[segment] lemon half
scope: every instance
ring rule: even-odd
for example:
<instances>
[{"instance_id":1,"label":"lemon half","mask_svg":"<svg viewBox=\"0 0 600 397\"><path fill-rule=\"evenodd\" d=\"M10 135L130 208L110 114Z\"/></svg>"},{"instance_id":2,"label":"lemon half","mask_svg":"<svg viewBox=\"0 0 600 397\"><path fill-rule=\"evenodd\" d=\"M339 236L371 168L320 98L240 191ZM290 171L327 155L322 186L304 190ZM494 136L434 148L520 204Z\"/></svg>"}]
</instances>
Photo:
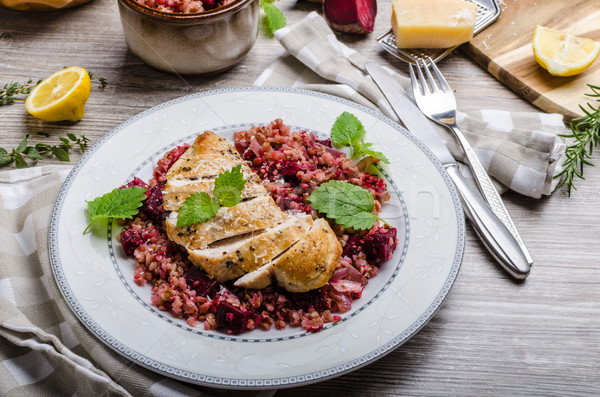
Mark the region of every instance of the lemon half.
<instances>
[{"instance_id":1,"label":"lemon half","mask_svg":"<svg viewBox=\"0 0 600 397\"><path fill-rule=\"evenodd\" d=\"M600 53L600 43L591 39L574 36L570 34L538 25L535 30L532 42L533 51L536 61L553 75L558 76L570 76L578 74L589 68Z\"/></svg>"},{"instance_id":2,"label":"lemon half","mask_svg":"<svg viewBox=\"0 0 600 397\"><path fill-rule=\"evenodd\" d=\"M25 103L25 107L30 114L39 119L50 122L67 120L70 121L78 121L84 116L84 106L89 97L91 88L91 83L89 75L87 71L81 67L73 66L57 71L45 79L33 89L27 97Z\"/></svg>"}]
</instances>

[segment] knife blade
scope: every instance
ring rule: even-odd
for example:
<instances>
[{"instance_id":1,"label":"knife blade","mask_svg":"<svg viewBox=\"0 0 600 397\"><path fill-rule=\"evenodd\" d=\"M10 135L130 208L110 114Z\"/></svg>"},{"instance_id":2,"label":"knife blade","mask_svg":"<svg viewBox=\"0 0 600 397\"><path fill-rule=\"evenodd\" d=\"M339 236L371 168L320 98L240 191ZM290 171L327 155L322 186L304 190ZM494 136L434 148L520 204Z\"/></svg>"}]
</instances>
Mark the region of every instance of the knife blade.
<instances>
[{"instance_id":1,"label":"knife blade","mask_svg":"<svg viewBox=\"0 0 600 397\"><path fill-rule=\"evenodd\" d=\"M395 79L379 64L372 62L365 63L365 69L379 87L399 118L408 130L426 145L440 161L456 187L462 202L464 211L484 245L501 266L513 277L517 279L524 279L530 274L530 263L517 241L510 231L496 215L478 192L468 183L460 172L457 163L433 127L430 120L424 115L408 95L406 91L399 82Z\"/></svg>"}]
</instances>

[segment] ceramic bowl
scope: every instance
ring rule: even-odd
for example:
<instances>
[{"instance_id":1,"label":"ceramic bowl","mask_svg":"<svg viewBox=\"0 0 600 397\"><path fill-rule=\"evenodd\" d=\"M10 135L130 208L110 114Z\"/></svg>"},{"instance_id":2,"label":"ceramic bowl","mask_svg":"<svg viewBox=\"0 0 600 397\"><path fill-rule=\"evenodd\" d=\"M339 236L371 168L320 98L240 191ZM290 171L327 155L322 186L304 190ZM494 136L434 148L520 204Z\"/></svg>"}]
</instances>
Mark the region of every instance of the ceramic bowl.
<instances>
[{"instance_id":1,"label":"ceramic bowl","mask_svg":"<svg viewBox=\"0 0 600 397\"><path fill-rule=\"evenodd\" d=\"M118 4L125 40L130 50L147 64L162 71L179 74L209 74L218 73L228 69L235 65L252 49L258 34L259 0L237 0L227 5L195 14L183 14L162 12L141 5L135 0L118 0Z\"/></svg>"}]
</instances>

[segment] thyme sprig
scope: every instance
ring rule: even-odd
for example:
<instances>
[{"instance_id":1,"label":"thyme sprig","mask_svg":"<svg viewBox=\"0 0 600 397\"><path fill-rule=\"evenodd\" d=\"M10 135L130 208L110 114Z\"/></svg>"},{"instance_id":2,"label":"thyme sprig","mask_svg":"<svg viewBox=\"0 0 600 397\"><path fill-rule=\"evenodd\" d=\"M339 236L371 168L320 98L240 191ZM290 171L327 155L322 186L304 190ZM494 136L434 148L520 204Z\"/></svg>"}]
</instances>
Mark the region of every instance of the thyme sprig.
<instances>
[{"instance_id":1,"label":"thyme sprig","mask_svg":"<svg viewBox=\"0 0 600 397\"><path fill-rule=\"evenodd\" d=\"M16 101L24 101L33 88L42 82L42 78L36 81L30 79L22 83L16 82L5 83L0 92L0 106L12 104ZM97 80L100 85L100 89L104 89L106 87L107 83L106 79L102 77L97 78L90 72L87 73L92 81Z\"/></svg>"},{"instance_id":2,"label":"thyme sprig","mask_svg":"<svg viewBox=\"0 0 600 397\"><path fill-rule=\"evenodd\" d=\"M576 190L574 182L575 177L585 180L583 173L585 165L594 166L594 164L590 161L593 149L600 141L600 105L595 107L588 102L585 106L579 105L580 108L586 115L573 119L570 123L571 134L564 134L559 136L573 140L572 144L567 147L565 153L566 159L563 164L564 168L561 172L554 176L554 178L564 177L557 186L557 188L566 184L569 197L572 189ZM587 84L593 93L585 93L585 95L592 98L596 98L596 102L600 102L600 86Z\"/></svg>"},{"instance_id":3,"label":"thyme sprig","mask_svg":"<svg viewBox=\"0 0 600 397\"><path fill-rule=\"evenodd\" d=\"M59 161L70 162L68 151L75 146L79 147L82 153L85 152L87 145L91 140L83 135L78 137L74 134L68 132L65 137L59 137L60 144L52 145L44 143L37 143L31 146L28 142L29 134L26 135L17 147L12 149L10 152L0 146L0 167L15 162L16 168L26 168L37 163L38 161L43 159L44 155L55 156ZM41 132L37 134L48 137L50 135ZM26 159L30 160L29 164Z\"/></svg>"},{"instance_id":4,"label":"thyme sprig","mask_svg":"<svg viewBox=\"0 0 600 397\"><path fill-rule=\"evenodd\" d=\"M38 85L42 81L41 79L34 83L34 80L30 79L23 83L13 82L5 84L0 92L0 106L14 103L17 100L24 100L34 87Z\"/></svg>"}]
</instances>

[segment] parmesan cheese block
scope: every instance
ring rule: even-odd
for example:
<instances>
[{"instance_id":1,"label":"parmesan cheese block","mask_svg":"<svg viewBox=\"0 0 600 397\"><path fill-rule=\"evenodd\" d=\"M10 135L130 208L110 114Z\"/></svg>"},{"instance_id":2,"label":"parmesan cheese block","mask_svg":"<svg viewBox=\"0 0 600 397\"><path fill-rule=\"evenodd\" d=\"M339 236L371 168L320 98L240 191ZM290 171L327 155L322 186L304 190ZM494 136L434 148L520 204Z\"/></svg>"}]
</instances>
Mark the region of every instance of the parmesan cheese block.
<instances>
[{"instance_id":1,"label":"parmesan cheese block","mask_svg":"<svg viewBox=\"0 0 600 397\"><path fill-rule=\"evenodd\" d=\"M472 39L477 13L477 5L468 1L454 0L395 0L392 4L392 15L391 22L396 42L397 48L446 48L456 46Z\"/></svg>"}]
</instances>

